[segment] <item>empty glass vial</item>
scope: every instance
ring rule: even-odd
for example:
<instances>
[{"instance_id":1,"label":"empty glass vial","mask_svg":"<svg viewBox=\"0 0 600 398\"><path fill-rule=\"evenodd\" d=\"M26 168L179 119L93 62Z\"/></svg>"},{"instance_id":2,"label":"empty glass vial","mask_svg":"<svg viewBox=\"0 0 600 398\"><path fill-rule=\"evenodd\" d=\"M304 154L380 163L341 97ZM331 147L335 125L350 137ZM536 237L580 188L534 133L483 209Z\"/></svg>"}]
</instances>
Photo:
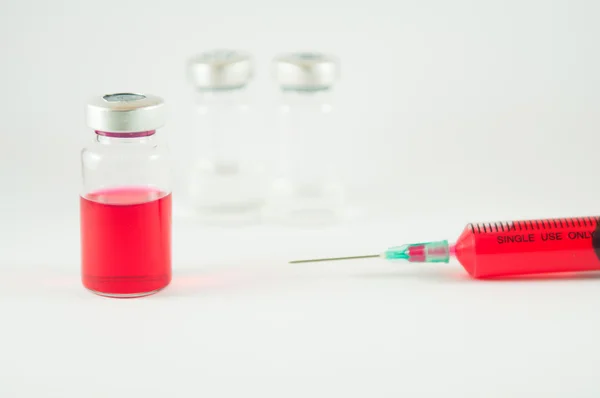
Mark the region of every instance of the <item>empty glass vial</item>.
<instances>
[{"instance_id":1,"label":"empty glass vial","mask_svg":"<svg viewBox=\"0 0 600 398\"><path fill-rule=\"evenodd\" d=\"M171 200L170 167L167 150L157 142L156 130L165 124L163 100L157 96L128 93L117 93L95 98L88 104L86 116L88 126L94 130L94 142L81 151L83 182L80 197L81 255L82 282L86 288L100 295L115 297L136 297L151 294L167 286L171 280Z\"/></svg>"},{"instance_id":2,"label":"empty glass vial","mask_svg":"<svg viewBox=\"0 0 600 398\"><path fill-rule=\"evenodd\" d=\"M187 186L190 203L197 216L206 221L219 223L224 222L252 221L258 216L265 199L266 184L264 163L256 150L262 143L253 129L248 97L248 87L253 75L253 62L250 55L243 52L224 50L215 50L197 55L188 61L188 77L195 90L195 115L193 137L192 161L188 169L189 175Z\"/></svg>"},{"instance_id":3,"label":"empty glass vial","mask_svg":"<svg viewBox=\"0 0 600 398\"><path fill-rule=\"evenodd\" d=\"M338 176L336 153L337 132L333 114L333 88L339 76L339 62L334 56L320 53L292 53L279 56L274 59L274 75L280 90L279 118L279 165L276 179L270 190L268 211L270 216L285 222L300 223L315 223L336 221L342 215L344 204L344 188Z\"/></svg>"}]
</instances>

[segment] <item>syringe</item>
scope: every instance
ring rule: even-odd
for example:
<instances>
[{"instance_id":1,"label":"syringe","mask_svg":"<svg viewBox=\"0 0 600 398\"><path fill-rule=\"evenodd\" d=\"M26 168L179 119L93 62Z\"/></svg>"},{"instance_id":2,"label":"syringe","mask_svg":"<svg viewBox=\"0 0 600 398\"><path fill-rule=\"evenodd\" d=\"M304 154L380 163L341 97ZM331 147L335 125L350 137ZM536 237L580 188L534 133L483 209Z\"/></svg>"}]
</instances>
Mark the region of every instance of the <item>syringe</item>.
<instances>
[{"instance_id":1,"label":"syringe","mask_svg":"<svg viewBox=\"0 0 600 398\"><path fill-rule=\"evenodd\" d=\"M590 217L565 218L483 223L470 223L465 228L455 244L449 244L447 240L442 241L408 244L390 248L380 254L359 256L290 261L296 263L377 257L389 260L406 260L410 262L448 262L451 256L455 257L470 275L476 278L487 278L516 275L600 270L600 216Z\"/></svg>"}]
</instances>

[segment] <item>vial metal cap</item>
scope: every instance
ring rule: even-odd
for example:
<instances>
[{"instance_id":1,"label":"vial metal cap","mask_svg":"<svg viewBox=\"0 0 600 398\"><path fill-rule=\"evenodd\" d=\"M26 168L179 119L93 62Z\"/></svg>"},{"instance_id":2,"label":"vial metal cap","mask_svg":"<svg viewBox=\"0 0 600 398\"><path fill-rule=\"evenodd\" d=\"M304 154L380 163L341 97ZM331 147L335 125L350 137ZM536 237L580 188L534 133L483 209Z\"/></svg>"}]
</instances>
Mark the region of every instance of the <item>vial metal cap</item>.
<instances>
[{"instance_id":1,"label":"vial metal cap","mask_svg":"<svg viewBox=\"0 0 600 398\"><path fill-rule=\"evenodd\" d=\"M317 90L330 88L334 85L339 76L339 61L334 55L312 52L300 52L280 55L274 58L274 70L275 78L282 89L293 90Z\"/></svg>"},{"instance_id":2,"label":"vial metal cap","mask_svg":"<svg viewBox=\"0 0 600 398\"><path fill-rule=\"evenodd\" d=\"M166 115L165 108L163 99L157 96L134 93L115 93L93 98L87 105L86 118L87 125L96 131L123 133L134 133L155 130L165 125Z\"/></svg>"},{"instance_id":3,"label":"vial metal cap","mask_svg":"<svg viewBox=\"0 0 600 398\"><path fill-rule=\"evenodd\" d=\"M188 77L191 83L198 89L210 90L231 89L240 88L248 84L253 76L253 61L251 55L245 52L230 50L211 50L213 51L204 52L197 55L188 60L187 69Z\"/></svg>"}]
</instances>

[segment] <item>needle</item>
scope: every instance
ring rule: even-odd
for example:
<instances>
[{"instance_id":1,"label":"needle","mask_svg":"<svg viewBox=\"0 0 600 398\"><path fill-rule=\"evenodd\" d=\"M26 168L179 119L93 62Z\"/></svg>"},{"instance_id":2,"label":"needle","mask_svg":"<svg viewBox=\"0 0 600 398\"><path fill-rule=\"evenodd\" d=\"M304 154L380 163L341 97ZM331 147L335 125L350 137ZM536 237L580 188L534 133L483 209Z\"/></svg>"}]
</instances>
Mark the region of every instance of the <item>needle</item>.
<instances>
[{"instance_id":1,"label":"needle","mask_svg":"<svg viewBox=\"0 0 600 398\"><path fill-rule=\"evenodd\" d=\"M373 255L369 255L355 256L347 257L325 258L314 259L300 260L296 260L288 262L291 264L300 263L319 262L326 261L349 260L354 259L377 258L382 256L378 254L377 254Z\"/></svg>"}]
</instances>

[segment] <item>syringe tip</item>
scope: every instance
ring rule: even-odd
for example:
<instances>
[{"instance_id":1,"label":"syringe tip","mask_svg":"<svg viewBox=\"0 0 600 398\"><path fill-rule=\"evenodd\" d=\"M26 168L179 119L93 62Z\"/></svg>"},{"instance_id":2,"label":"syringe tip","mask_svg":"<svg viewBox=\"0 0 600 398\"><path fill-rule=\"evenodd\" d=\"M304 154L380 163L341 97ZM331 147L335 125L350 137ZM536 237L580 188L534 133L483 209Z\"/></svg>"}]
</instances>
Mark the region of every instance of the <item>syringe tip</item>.
<instances>
[{"instance_id":1,"label":"syringe tip","mask_svg":"<svg viewBox=\"0 0 600 398\"><path fill-rule=\"evenodd\" d=\"M410 262L448 262L449 258L449 249L447 241L438 241L436 242L429 242L410 244L389 248L383 255L384 258L390 260L406 260Z\"/></svg>"}]
</instances>

